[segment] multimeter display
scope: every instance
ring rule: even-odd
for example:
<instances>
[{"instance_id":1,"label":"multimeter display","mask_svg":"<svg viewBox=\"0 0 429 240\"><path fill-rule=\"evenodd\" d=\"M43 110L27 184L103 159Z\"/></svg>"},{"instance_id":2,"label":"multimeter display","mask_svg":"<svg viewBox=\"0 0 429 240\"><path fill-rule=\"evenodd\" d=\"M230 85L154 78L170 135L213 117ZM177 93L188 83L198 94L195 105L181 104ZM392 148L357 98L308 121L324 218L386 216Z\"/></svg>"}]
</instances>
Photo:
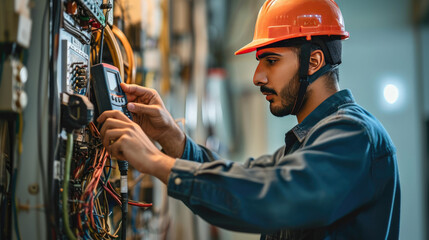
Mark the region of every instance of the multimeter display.
<instances>
[{"instance_id":1,"label":"multimeter display","mask_svg":"<svg viewBox=\"0 0 429 240\"><path fill-rule=\"evenodd\" d=\"M108 64L103 63L95 65L91 68L92 80L92 84L97 104L98 112L100 114L105 111L110 110L119 110L123 112L126 116L132 119L131 113L128 110L126 106L127 102L126 94L125 94L120 86L121 81L120 74L117 68Z\"/></svg>"},{"instance_id":2,"label":"multimeter display","mask_svg":"<svg viewBox=\"0 0 429 240\"><path fill-rule=\"evenodd\" d=\"M111 91L119 92L119 86L117 82L117 75L114 73L110 71L107 71L107 76L109 84L109 86Z\"/></svg>"}]
</instances>

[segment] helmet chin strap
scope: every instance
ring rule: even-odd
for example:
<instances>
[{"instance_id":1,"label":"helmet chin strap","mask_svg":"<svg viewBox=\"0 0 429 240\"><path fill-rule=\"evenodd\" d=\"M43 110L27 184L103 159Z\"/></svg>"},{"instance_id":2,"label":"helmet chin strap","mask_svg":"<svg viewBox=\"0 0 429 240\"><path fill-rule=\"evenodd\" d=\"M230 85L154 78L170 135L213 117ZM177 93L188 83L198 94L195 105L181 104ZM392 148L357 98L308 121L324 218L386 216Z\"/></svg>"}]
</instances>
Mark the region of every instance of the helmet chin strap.
<instances>
[{"instance_id":1,"label":"helmet chin strap","mask_svg":"<svg viewBox=\"0 0 429 240\"><path fill-rule=\"evenodd\" d=\"M306 43L302 44L301 51L300 59L299 78L300 85L298 95L295 101L294 106L291 112L292 115L296 115L300 110L302 106L307 89L307 87L317 79L324 74L337 67L337 65L333 66L331 64L327 64L318 70L318 71L311 75L308 75L309 63L310 56L311 52L311 43Z\"/></svg>"}]
</instances>

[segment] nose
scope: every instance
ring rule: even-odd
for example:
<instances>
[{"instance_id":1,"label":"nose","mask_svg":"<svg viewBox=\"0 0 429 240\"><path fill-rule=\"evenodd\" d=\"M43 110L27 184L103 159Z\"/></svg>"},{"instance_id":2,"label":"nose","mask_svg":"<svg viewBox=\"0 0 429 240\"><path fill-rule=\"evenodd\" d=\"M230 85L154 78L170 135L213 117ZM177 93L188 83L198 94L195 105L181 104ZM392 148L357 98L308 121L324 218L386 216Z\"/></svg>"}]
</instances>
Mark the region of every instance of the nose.
<instances>
[{"instance_id":1,"label":"nose","mask_svg":"<svg viewBox=\"0 0 429 240\"><path fill-rule=\"evenodd\" d=\"M255 86L262 86L268 83L267 75L266 74L261 65L261 63L259 63L255 71L253 79L253 82Z\"/></svg>"}]
</instances>

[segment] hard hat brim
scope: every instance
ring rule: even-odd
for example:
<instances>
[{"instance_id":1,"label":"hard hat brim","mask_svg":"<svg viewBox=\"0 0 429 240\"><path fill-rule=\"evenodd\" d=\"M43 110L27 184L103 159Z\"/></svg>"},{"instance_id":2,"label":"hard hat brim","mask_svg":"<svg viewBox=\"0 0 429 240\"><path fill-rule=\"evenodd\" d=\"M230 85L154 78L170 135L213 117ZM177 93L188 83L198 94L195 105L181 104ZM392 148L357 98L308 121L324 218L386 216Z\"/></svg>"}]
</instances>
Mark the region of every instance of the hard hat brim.
<instances>
[{"instance_id":1,"label":"hard hat brim","mask_svg":"<svg viewBox=\"0 0 429 240\"><path fill-rule=\"evenodd\" d=\"M254 40L237 51L236 50L235 55L239 55L255 51L257 48L262 47L271 43L276 42L277 39L256 39L258 40Z\"/></svg>"},{"instance_id":2,"label":"hard hat brim","mask_svg":"<svg viewBox=\"0 0 429 240\"><path fill-rule=\"evenodd\" d=\"M344 40L349 38L349 33L345 31L339 31L341 32L327 34L322 32L314 34L297 34L293 36L290 35L284 38L266 38L258 39L254 40L237 51L236 50L235 55L239 55L255 51L256 50L261 47L263 47L273 43L289 39L304 37L308 40L312 40L311 39L312 36L327 35L331 36L336 35L341 36L341 39Z\"/></svg>"}]
</instances>

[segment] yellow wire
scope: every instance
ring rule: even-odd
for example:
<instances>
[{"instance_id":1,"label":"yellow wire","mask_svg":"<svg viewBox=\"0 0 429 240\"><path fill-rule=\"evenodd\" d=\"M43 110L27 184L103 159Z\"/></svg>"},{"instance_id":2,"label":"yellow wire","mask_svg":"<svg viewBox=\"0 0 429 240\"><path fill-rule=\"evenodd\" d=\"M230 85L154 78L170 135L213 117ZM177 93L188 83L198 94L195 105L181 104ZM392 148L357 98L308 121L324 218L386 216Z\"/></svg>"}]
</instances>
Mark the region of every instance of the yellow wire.
<instances>
[{"instance_id":1,"label":"yellow wire","mask_svg":"<svg viewBox=\"0 0 429 240\"><path fill-rule=\"evenodd\" d=\"M69 223L68 202L68 192L70 173L70 168L72 155L73 147L73 134L68 132L67 136L66 155L65 162L65 166L63 189L62 197L63 203L63 214L64 226L66 233L67 237L72 240L76 240L76 237L75 237L73 232L70 227Z\"/></svg>"},{"instance_id":2,"label":"yellow wire","mask_svg":"<svg viewBox=\"0 0 429 240\"><path fill-rule=\"evenodd\" d=\"M111 53L111 54L114 64L119 70L121 77L121 79L124 79L124 69L123 60L119 46L113 33L111 29L107 24L104 31L104 38L107 45Z\"/></svg>"},{"instance_id":3,"label":"yellow wire","mask_svg":"<svg viewBox=\"0 0 429 240\"><path fill-rule=\"evenodd\" d=\"M134 55L132 48L127 38L123 32L117 27L113 25L111 29L114 35L118 38L125 50L125 54L128 61L128 67L126 70L124 66L124 71L128 72L127 73L127 79L121 79L125 82L129 84L135 84L136 66Z\"/></svg>"},{"instance_id":4,"label":"yellow wire","mask_svg":"<svg viewBox=\"0 0 429 240\"><path fill-rule=\"evenodd\" d=\"M122 226L122 220L119 224L119 225L114 234L115 235L117 235Z\"/></svg>"}]
</instances>

